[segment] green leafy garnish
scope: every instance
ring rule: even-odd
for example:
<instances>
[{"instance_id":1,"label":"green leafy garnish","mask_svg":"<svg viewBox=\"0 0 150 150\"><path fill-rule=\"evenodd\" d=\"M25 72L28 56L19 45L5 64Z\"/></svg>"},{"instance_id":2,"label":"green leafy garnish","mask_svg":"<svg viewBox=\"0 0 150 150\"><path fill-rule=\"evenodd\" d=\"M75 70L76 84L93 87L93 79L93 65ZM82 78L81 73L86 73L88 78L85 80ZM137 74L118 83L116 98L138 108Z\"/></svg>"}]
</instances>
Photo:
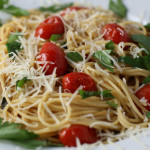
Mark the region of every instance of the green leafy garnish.
<instances>
[{"instance_id":1,"label":"green leafy garnish","mask_svg":"<svg viewBox=\"0 0 150 150\"><path fill-rule=\"evenodd\" d=\"M65 4L56 4L49 7L40 7L39 9L42 11L49 11L53 13L55 13L65 9L69 7L73 6L74 3L67 3Z\"/></svg>"},{"instance_id":2,"label":"green leafy garnish","mask_svg":"<svg viewBox=\"0 0 150 150\"><path fill-rule=\"evenodd\" d=\"M138 43L138 46L141 48L143 48L143 52L145 52L145 54L150 54L150 51L149 51L146 49L145 48L141 43Z\"/></svg>"},{"instance_id":3,"label":"green leafy garnish","mask_svg":"<svg viewBox=\"0 0 150 150\"><path fill-rule=\"evenodd\" d=\"M115 46L115 43L113 41L109 41L111 42L106 43L105 48L107 49L114 50Z\"/></svg>"},{"instance_id":4,"label":"green leafy garnish","mask_svg":"<svg viewBox=\"0 0 150 150\"><path fill-rule=\"evenodd\" d=\"M129 65L133 67L133 68L137 68L135 67L147 70L150 70L150 55L141 57L140 55L138 58L133 58L127 55L128 56L123 56L118 58L118 61Z\"/></svg>"},{"instance_id":5,"label":"green leafy garnish","mask_svg":"<svg viewBox=\"0 0 150 150\"><path fill-rule=\"evenodd\" d=\"M149 83L150 81L150 76L149 76L145 78L143 82L145 84Z\"/></svg>"},{"instance_id":6,"label":"green leafy garnish","mask_svg":"<svg viewBox=\"0 0 150 150\"><path fill-rule=\"evenodd\" d=\"M38 135L25 129L23 129L23 125L21 124L5 122L3 124L1 117L0 119L0 140L8 140L13 143L21 146L25 148L32 149L34 149L38 147L48 146L53 147L61 147L64 145L60 144L54 144L50 142L46 141L42 141L38 140L37 141Z\"/></svg>"},{"instance_id":7,"label":"green leafy garnish","mask_svg":"<svg viewBox=\"0 0 150 150\"><path fill-rule=\"evenodd\" d=\"M4 25L2 24L2 20L0 20L0 26Z\"/></svg>"},{"instance_id":8,"label":"green leafy garnish","mask_svg":"<svg viewBox=\"0 0 150 150\"><path fill-rule=\"evenodd\" d=\"M18 53L16 52L21 50L21 43L17 41L20 39L17 37L21 36L18 31L17 33L16 31L16 34L12 34L10 35L6 43L6 46L8 51L9 57L13 56L13 53L17 54ZM18 36L17 34L18 33Z\"/></svg>"},{"instance_id":9,"label":"green leafy garnish","mask_svg":"<svg viewBox=\"0 0 150 150\"><path fill-rule=\"evenodd\" d=\"M5 97L2 98L1 109L4 109L7 104L8 104Z\"/></svg>"},{"instance_id":10,"label":"green leafy garnish","mask_svg":"<svg viewBox=\"0 0 150 150\"><path fill-rule=\"evenodd\" d=\"M112 95L110 90L100 91L91 91L79 90L79 92L82 98L83 99L93 96L100 96L100 95L104 98L111 98L111 99L115 97Z\"/></svg>"},{"instance_id":11,"label":"green leafy garnish","mask_svg":"<svg viewBox=\"0 0 150 150\"><path fill-rule=\"evenodd\" d=\"M28 16L31 14L26 10L25 10L13 5L11 5L7 6L7 7L2 9L2 11L3 11L14 16L20 17L21 16Z\"/></svg>"},{"instance_id":12,"label":"green leafy garnish","mask_svg":"<svg viewBox=\"0 0 150 150\"><path fill-rule=\"evenodd\" d=\"M1 0L0 3L0 10L9 14L20 17L21 16L27 16L31 14L26 10L25 10L13 5L9 5L9 0Z\"/></svg>"},{"instance_id":13,"label":"green leafy garnish","mask_svg":"<svg viewBox=\"0 0 150 150\"><path fill-rule=\"evenodd\" d=\"M73 61L76 62L83 61L83 57L77 52L69 52L65 55Z\"/></svg>"},{"instance_id":14,"label":"green leafy garnish","mask_svg":"<svg viewBox=\"0 0 150 150\"><path fill-rule=\"evenodd\" d=\"M99 63L102 65L106 68L110 70L111 71L113 71L113 63L110 58L106 56L103 52L103 50L99 51L98 51L93 54L93 56L98 60L98 64ZM106 50L104 51L108 54L111 54L112 50Z\"/></svg>"},{"instance_id":15,"label":"green leafy garnish","mask_svg":"<svg viewBox=\"0 0 150 150\"><path fill-rule=\"evenodd\" d=\"M142 34L135 34L136 35L132 35L130 38L134 41L142 44L142 45L145 49L149 51L150 54L150 37L146 36Z\"/></svg>"},{"instance_id":16,"label":"green leafy garnish","mask_svg":"<svg viewBox=\"0 0 150 150\"><path fill-rule=\"evenodd\" d=\"M106 101L106 103L113 107L115 109L117 109L118 105L118 104L108 101Z\"/></svg>"},{"instance_id":17,"label":"green leafy garnish","mask_svg":"<svg viewBox=\"0 0 150 150\"><path fill-rule=\"evenodd\" d=\"M50 37L50 41L56 41L60 39L63 35L61 34L52 34L51 39Z\"/></svg>"},{"instance_id":18,"label":"green leafy garnish","mask_svg":"<svg viewBox=\"0 0 150 150\"><path fill-rule=\"evenodd\" d=\"M25 77L22 79L17 81L16 84L16 88L23 88L24 84L28 81L31 81L26 77Z\"/></svg>"},{"instance_id":19,"label":"green leafy garnish","mask_svg":"<svg viewBox=\"0 0 150 150\"><path fill-rule=\"evenodd\" d=\"M0 9L5 8L3 7L9 3L9 0L1 0L0 3Z\"/></svg>"},{"instance_id":20,"label":"green leafy garnish","mask_svg":"<svg viewBox=\"0 0 150 150\"><path fill-rule=\"evenodd\" d=\"M149 23L144 26L147 30L150 30L150 23Z\"/></svg>"},{"instance_id":21,"label":"green leafy garnish","mask_svg":"<svg viewBox=\"0 0 150 150\"><path fill-rule=\"evenodd\" d=\"M109 9L113 11L115 13L122 18L126 17L127 11L127 9L125 5L123 4L122 0L116 0L116 2L113 1L115 0L110 0L109 5Z\"/></svg>"},{"instance_id":22,"label":"green leafy garnish","mask_svg":"<svg viewBox=\"0 0 150 150\"><path fill-rule=\"evenodd\" d=\"M147 118L150 119L150 112L149 110L146 114Z\"/></svg>"},{"instance_id":23,"label":"green leafy garnish","mask_svg":"<svg viewBox=\"0 0 150 150\"><path fill-rule=\"evenodd\" d=\"M39 136L38 135L32 132L30 132L24 129L22 129L22 125L20 124L6 122L2 123L2 119L0 119L0 139L7 140L26 140L35 139Z\"/></svg>"}]
</instances>

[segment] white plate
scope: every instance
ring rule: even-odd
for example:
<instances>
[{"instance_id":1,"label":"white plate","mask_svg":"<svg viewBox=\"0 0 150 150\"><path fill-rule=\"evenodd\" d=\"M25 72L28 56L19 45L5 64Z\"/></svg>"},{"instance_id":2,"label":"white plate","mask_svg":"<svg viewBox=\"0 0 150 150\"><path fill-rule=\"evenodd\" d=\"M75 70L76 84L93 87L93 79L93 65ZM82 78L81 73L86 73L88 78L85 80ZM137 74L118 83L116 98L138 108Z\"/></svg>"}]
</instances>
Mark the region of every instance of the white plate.
<instances>
[{"instance_id":1,"label":"white plate","mask_svg":"<svg viewBox=\"0 0 150 150\"><path fill-rule=\"evenodd\" d=\"M124 140L111 144L106 145L104 148L103 144L96 148L91 147L87 147L86 150L150 150L150 130L148 130L146 135L144 134L140 134ZM150 21L150 10L149 8L150 4L150 0L124 0L124 2L128 8L128 17L130 20L137 21L144 23L146 23ZM10 0L11 3L20 7L28 9L36 8L42 5L46 5L55 2L59 1L57 0ZM93 5L101 5L102 7L107 9L108 7L109 0L77 0L59 0L62 2L67 2L71 1L76 2L90 3ZM8 142L0 142L0 150L20 150L23 149L19 147ZM46 148L43 150L50 150L48 149L55 150L67 150L69 149L67 148ZM3 17L2 14L0 14L0 18ZM75 150L72 148L68 150Z\"/></svg>"}]
</instances>

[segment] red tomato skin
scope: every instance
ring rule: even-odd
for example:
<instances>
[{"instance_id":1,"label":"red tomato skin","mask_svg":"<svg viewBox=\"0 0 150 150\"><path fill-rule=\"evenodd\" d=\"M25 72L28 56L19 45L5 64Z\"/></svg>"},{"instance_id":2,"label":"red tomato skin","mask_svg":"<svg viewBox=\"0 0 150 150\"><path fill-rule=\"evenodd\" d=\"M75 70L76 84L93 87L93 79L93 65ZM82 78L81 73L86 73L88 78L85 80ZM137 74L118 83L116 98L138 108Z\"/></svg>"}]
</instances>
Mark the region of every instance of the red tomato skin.
<instances>
[{"instance_id":1,"label":"red tomato skin","mask_svg":"<svg viewBox=\"0 0 150 150\"><path fill-rule=\"evenodd\" d=\"M117 24L113 23L115 24L106 24L102 29L102 33L104 33L103 39L104 38L106 40L112 40L114 43L119 44L121 42L129 42L129 38L128 34L122 27Z\"/></svg>"},{"instance_id":2,"label":"red tomato skin","mask_svg":"<svg viewBox=\"0 0 150 150\"><path fill-rule=\"evenodd\" d=\"M45 20L36 28L35 32L35 36L37 37L39 36L44 39L50 39L51 35L54 34L63 34L64 32L64 25L61 19L59 18L61 17L56 16L52 16L50 17L49 17Z\"/></svg>"},{"instance_id":3,"label":"red tomato skin","mask_svg":"<svg viewBox=\"0 0 150 150\"><path fill-rule=\"evenodd\" d=\"M64 129L60 132L59 137L60 141L65 145L63 146L74 147L76 146L76 138L78 138L79 139L81 144L87 143L89 144L94 143L98 140L101 139L97 136L97 132L96 129L92 128L89 128L88 126L80 125L79 125L75 124L77 125L72 125L68 128Z\"/></svg>"},{"instance_id":4,"label":"red tomato skin","mask_svg":"<svg viewBox=\"0 0 150 150\"><path fill-rule=\"evenodd\" d=\"M62 83L63 83L63 89L67 92L74 93L80 86L81 84L83 87L82 89L86 91L97 91L97 88L94 80L88 75L84 73L81 73L73 72L71 73L70 73L64 76Z\"/></svg>"},{"instance_id":5,"label":"red tomato skin","mask_svg":"<svg viewBox=\"0 0 150 150\"><path fill-rule=\"evenodd\" d=\"M45 74L48 75L52 74L55 67L57 67L56 74L59 78L59 76L64 76L62 75L66 74L67 70L67 62L65 58L65 54L61 51L59 47L58 47L54 44L50 42L48 42L43 45L39 54L40 58L39 56L38 61L50 61L46 66L44 70L48 67L48 69ZM41 64L41 66L44 66L44 64Z\"/></svg>"},{"instance_id":6,"label":"red tomato skin","mask_svg":"<svg viewBox=\"0 0 150 150\"><path fill-rule=\"evenodd\" d=\"M150 84L146 84L146 85L137 91L135 95L140 99L144 97L147 101L147 106L143 106L149 111L150 111Z\"/></svg>"},{"instance_id":7,"label":"red tomato skin","mask_svg":"<svg viewBox=\"0 0 150 150\"><path fill-rule=\"evenodd\" d=\"M74 6L67 8L63 10L60 14L62 17L70 12L75 10L76 11L83 9L88 9L85 7L77 6Z\"/></svg>"}]
</instances>

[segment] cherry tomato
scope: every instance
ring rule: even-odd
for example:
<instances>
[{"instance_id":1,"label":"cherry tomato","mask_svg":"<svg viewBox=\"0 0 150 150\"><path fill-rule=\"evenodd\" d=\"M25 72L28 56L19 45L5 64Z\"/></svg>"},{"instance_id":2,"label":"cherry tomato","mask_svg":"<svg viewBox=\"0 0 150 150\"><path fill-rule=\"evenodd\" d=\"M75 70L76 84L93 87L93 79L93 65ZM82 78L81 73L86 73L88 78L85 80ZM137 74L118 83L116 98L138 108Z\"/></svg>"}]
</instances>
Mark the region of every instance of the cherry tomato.
<instances>
[{"instance_id":1,"label":"cherry tomato","mask_svg":"<svg viewBox=\"0 0 150 150\"><path fill-rule=\"evenodd\" d=\"M147 102L147 106L144 106L146 109L150 111L150 84L148 84L146 85L139 90L137 91L135 95L140 99L145 98L147 100L146 104Z\"/></svg>"},{"instance_id":2,"label":"cherry tomato","mask_svg":"<svg viewBox=\"0 0 150 150\"><path fill-rule=\"evenodd\" d=\"M119 44L121 42L127 42L129 41L129 37L127 32L120 26L116 24L106 24L102 29L102 33L104 33L104 36L103 36L105 40L112 40L114 43Z\"/></svg>"},{"instance_id":3,"label":"cherry tomato","mask_svg":"<svg viewBox=\"0 0 150 150\"><path fill-rule=\"evenodd\" d=\"M64 129L60 132L59 137L60 140L64 145L69 147L76 146L76 141L77 137L79 139L81 144L88 143L88 144L95 143L98 139L99 141L99 138L97 134L96 129L87 127L88 126L80 125L72 125L68 128Z\"/></svg>"},{"instance_id":4,"label":"cherry tomato","mask_svg":"<svg viewBox=\"0 0 150 150\"><path fill-rule=\"evenodd\" d=\"M64 76L63 81L62 80L64 90L66 90L66 92L69 92L74 93L82 84L83 88L81 89L88 91L97 91L97 88L94 80L88 75L84 73L80 73L74 72L75 73L70 73Z\"/></svg>"},{"instance_id":5,"label":"cherry tomato","mask_svg":"<svg viewBox=\"0 0 150 150\"><path fill-rule=\"evenodd\" d=\"M59 18L61 17L56 16L53 16L49 17L45 20L36 28L35 35L36 37L39 36L44 39L48 39L50 38L52 34L63 34L64 32L64 25L61 19Z\"/></svg>"},{"instance_id":6,"label":"cherry tomato","mask_svg":"<svg viewBox=\"0 0 150 150\"><path fill-rule=\"evenodd\" d=\"M61 76L65 74L66 74L67 70L67 62L65 58L65 54L61 51L59 47L58 48L55 44L49 42L45 43L42 47L40 52L39 55L38 61L48 61L44 63L47 63L44 69L44 70L48 70L46 71L46 75L48 75L52 74L55 67L57 67L56 74L57 76ZM41 66L44 66L44 64L41 64Z\"/></svg>"},{"instance_id":7,"label":"cherry tomato","mask_svg":"<svg viewBox=\"0 0 150 150\"><path fill-rule=\"evenodd\" d=\"M76 11L83 9L88 9L85 7L77 6L74 6L67 8L63 10L60 14L62 17L70 12L75 10Z\"/></svg>"}]
</instances>

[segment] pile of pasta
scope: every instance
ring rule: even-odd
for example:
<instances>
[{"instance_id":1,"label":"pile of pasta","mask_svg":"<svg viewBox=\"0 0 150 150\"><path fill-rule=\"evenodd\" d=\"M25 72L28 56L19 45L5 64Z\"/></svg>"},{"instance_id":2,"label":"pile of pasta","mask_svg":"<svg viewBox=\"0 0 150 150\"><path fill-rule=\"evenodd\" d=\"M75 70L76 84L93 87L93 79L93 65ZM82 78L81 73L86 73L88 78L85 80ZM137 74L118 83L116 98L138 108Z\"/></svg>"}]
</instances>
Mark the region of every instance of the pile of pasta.
<instances>
[{"instance_id":1,"label":"pile of pasta","mask_svg":"<svg viewBox=\"0 0 150 150\"><path fill-rule=\"evenodd\" d=\"M141 127L148 127L148 120L145 115L147 111L143 103L135 96L135 92L141 87L144 78L150 75L150 71L137 68L133 68L128 65L117 61L117 58L128 54L132 56L136 55L138 51L141 56L143 55L142 50L138 45L132 42L120 42L119 44L115 44L114 52L116 56L110 57L114 64L113 72L97 62L93 58L93 53L99 50L106 50L105 46L109 41L104 39L101 31L103 26L109 23L116 23L125 29L129 35L139 34L148 35L147 31L142 24L118 18L113 12L104 10L100 8L92 8L88 9L82 9L78 11L73 11L67 14L63 17L58 13L55 14L61 18L65 27L65 33L62 39L60 39L54 42L57 46L61 48L64 53L72 52L78 52L83 57L83 61L78 62L74 62L66 58L69 65L68 72L82 72L87 74L93 78L99 91L106 90L110 90L114 98L107 100L118 105L116 109L115 109L110 105L100 96L94 96L83 99L77 90L75 93L68 93L63 90L62 85L62 77L56 77L56 70L50 75L45 75L42 67L37 60L38 53L46 40L34 36L36 27L46 18L54 14L37 10L31 10L29 16L21 17L20 18L14 17L0 28L0 79L1 103L3 103L4 97L7 103L5 107L0 109L0 117L7 121L24 124L26 129L34 132L40 136L40 139L46 139L58 143L60 142L58 136L59 132L64 128L68 127L72 124L79 124L88 126L97 129L101 135L108 135L106 136L102 136L102 140L106 141L109 136L118 133L122 133L131 127L135 128L137 125ZM10 58L5 44L11 34L15 34L18 30L20 32L19 41L22 46L22 50L18 52L18 54ZM15 86L17 81L24 77L26 77L30 80L23 89L17 90Z\"/></svg>"}]
</instances>

